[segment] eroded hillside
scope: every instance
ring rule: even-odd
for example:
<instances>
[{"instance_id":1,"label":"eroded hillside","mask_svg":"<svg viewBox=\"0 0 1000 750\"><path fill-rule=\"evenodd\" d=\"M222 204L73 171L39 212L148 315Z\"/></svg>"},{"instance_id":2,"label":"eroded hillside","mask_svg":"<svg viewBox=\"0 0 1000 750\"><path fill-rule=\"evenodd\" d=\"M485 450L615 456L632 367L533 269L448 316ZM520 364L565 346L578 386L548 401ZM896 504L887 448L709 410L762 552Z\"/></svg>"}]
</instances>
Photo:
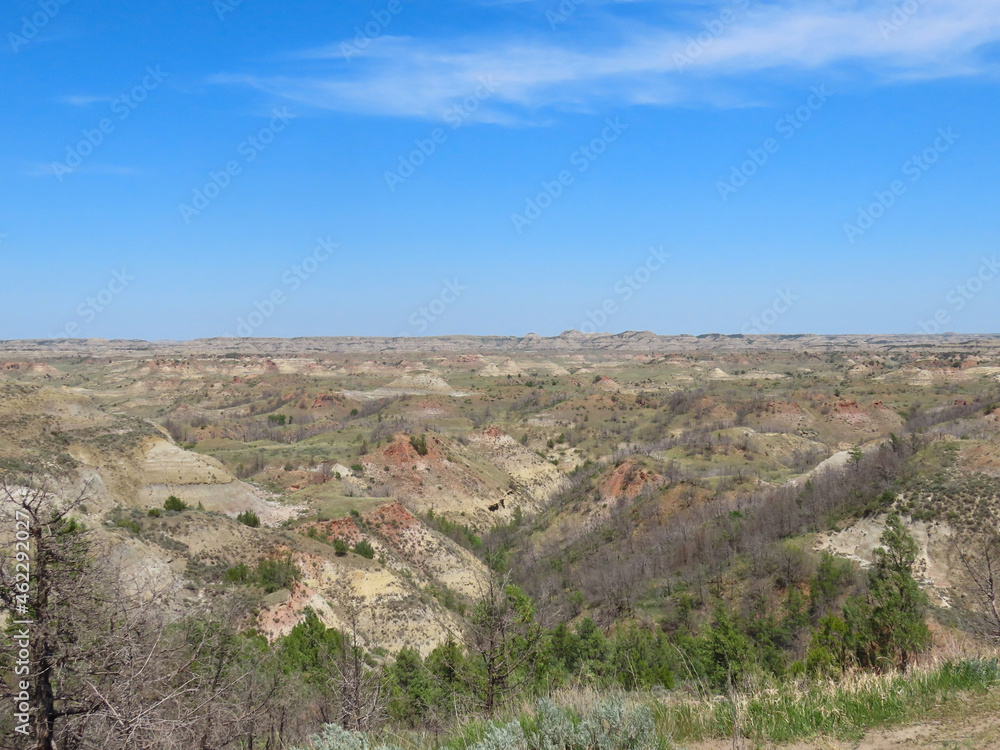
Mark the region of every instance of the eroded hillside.
<instances>
[{"instance_id":1,"label":"eroded hillside","mask_svg":"<svg viewBox=\"0 0 1000 750\"><path fill-rule=\"evenodd\" d=\"M174 588L178 602L244 583L257 593L255 625L270 638L287 632L311 608L327 625L345 628L350 610L360 611L369 644L393 651L410 644L425 654L463 628L462 614L479 593L487 552L515 561L524 583L552 612L571 617L594 616L605 626L624 618L649 619L723 595L738 609L755 596L777 603L793 580L808 595L809 564L776 561L753 546L795 537L794 548L832 551L862 567L869 565L885 512L902 511L920 543L922 576L941 608L958 607L953 539L995 522L1000 461L996 399L1000 358L992 338L810 337L605 337L569 333L555 339L487 340L309 340L278 342L240 340L147 345L135 342L5 342L0 367L0 459L6 468L58 467L89 491L85 520L121 546L123 563ZM831 500L814 488L850 485L854 466L877 473L890 495ZM253 575L263 562L289 560L299 575L257 586ZM885 444L910 437L905 458L886 459ZM782 578L774 575L781 565L803 568ZM174 497L186 510L163 508Z\"/></svg>"}]
</instances>

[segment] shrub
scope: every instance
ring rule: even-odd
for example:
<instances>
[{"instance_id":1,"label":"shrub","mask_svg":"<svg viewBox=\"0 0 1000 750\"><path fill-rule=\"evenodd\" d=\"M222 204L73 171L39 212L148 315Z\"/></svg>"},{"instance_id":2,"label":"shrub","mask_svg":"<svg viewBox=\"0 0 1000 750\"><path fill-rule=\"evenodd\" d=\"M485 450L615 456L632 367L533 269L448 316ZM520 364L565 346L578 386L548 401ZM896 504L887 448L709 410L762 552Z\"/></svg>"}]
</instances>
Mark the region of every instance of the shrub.
<instances>
[{"instance_id":1,"label":"shrub","mask_svg":"<svg viewBox=\"0 0 1000 750\"><path fill-rule=\"evenodd\" d=\"M333 539L333 544L335 555L341 557L346 555L349 549L347 543L339 538Z\"/></svg>"},{"instance_id":2,"label":"shrub","mask_svg":"<svg viewBox=\"0 0 1000 750\"><path fill-rule=\"evenodd\" d=\"M350 468L354 472L359 474L363 472L364 468L362 464L352 464Z\"/></svg>"},{"instance_id":3,"label":"shrub","mask_svg":"<svg viewBox=\"0 0 1000 750\"><path fill-rule=\"evenodd\" d=\"M115 525L120 528L124 528L136 535L141 534L141 526L134 520L127 518L122 518L116 521Z\"/></svg>"},{"instance_id":4,"label":"shrub","mask_svg":"<svg viewBox=\"0 0 1000 750\"><path fill-rule=\"evenodd\" d=\"M426 443L426 437L422 433L419 437L415 436L410 436L410 444L420 456L426 456L428 453L428 449Z\"/></svg>"},{"instance_id":5,"label":"shrub","mask_svg":"<svg viewBox=\"0 0 1000 750\"><path fill-rule=\"evenodd\" d=\"M359 555L368 559L374 559L375 553L374 549L368 540L362 540L355 545L354 552Z\"/></svg>"},{"instance_id":6,"label":"shrub","mask_svg":"<svg viewBox=\"0 0 1000 750\"><path fill-rule=\"evenodd\" d=\"M292 560L290 552L283 558L273 558L262 560L258 563L256 574L256 583L263 588L266 593L271 593L280 589L291 587L297 579L301 577L301 572L297 566Z\"/></svg>"},{"instance_id":7,"label":"shrub","mask_svg":"<svg viewBox=\"0 0 1000 750\"><path fill-rule=\"evenodd\" d=\"M491 725L480 741L470 747L470 750L528 750L525 735L518 721L513 721L504 725Z\"/></svg>"},{"instance_id":8,"label":"shrub","mask_svg":"<svg viewBox=\"0 0 1000 750\"><path fill-rule=\"evenodd\" d=\"M248 582L252 571L242 562L234 566L227 569L224 575L224 582L233 584L242 584Z\"/></svg>"},{"instance_id":9,"label":"shrub","mask_svg":"<svg viewBox=\"0 0 1000 750\"><path fill-rule=\"evenodd\" d=\"M152 508L148 510L148 516L158 518L161 516L161 511L157 508Z\"/></svg>"},{"instance_id":10,"label":"shrub","mask_svg":"<svg viewBox=\"0 0 1000 750\"><path fill-rule=\"evenodd\" d=\"M259 561L256 569L252 569L242 562L227 569L223 576L225 582L231 584L244 584L261 586L268 594L283 588L289 588L301 576L301 572L291 559L290 554L283 558L277 558Z\"/></svg>"},{"instance_id":11,"label":"shrub","mask_svg":"<svg viewBox=\"0 0 1000 750\"><path fill-rule=\"evenodd\" d=\"M252 528L258 528L260 525L260 521L258 516L253 510L247 510L237 515L236 521Z\"/></svg>"},{"instance_id":12,"label":"shrub","mask_svg":"<svg viewBox=\"0 0 1000 750\"><path fill-rule=\"evenodd\" d=\"M172 495L168 497L163 506L165 510L169 511L184 512L189 506L179 498Z\"/></svg>"},{"instance_id":13,"label":"shrub","mask_svg":"<svg viewBox=\"0 0 1000 750\"><path fill-rule=\"evenodd\" d=\"M364 735L346 730L336 724L324 724L321 733L310 737L309 744L306 748L295 748L291 750L399 750L394 746L388 746L384 745L372 746Z\"/></svg>"},{"instance_id":14,"label":"shrub","mask_svg":"<svg viewBox=\"0 0 1000 750\"><path fill-rule=\"evenodd\" d=\"M470 746L471 750L654 750L660 746L656 736L652 713L647 705L628 709L620 696L595 705L591 713L576 720L571 712L546 699L538 700L534 715L502 725L493 724L488 727L479 741Z\"/></svg>"}]
</instances>

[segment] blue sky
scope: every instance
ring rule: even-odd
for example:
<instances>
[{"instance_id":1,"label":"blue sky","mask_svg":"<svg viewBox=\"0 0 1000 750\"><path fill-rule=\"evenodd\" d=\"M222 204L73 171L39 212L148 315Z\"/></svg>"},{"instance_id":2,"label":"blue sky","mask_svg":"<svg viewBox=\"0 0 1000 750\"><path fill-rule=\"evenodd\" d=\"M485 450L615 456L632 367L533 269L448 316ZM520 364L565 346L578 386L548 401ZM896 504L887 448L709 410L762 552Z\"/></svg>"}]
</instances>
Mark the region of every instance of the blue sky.
<instances>
[{"instance_id":1,"label":"blue sky","mask_svg":"<svg viewBox=\"0 0 1000 750\"><path fill-rule=\"evenodd\" d=\"M279 336L557 333L569 329L679 333L998 332L1000 226L996 187L1000 170L1000 1L858 2L476 0L273 3L262 0L8 1L0 13L0 275L0 338L81 337L177 339L223 335Z\"/></svg>"}]
</instances>

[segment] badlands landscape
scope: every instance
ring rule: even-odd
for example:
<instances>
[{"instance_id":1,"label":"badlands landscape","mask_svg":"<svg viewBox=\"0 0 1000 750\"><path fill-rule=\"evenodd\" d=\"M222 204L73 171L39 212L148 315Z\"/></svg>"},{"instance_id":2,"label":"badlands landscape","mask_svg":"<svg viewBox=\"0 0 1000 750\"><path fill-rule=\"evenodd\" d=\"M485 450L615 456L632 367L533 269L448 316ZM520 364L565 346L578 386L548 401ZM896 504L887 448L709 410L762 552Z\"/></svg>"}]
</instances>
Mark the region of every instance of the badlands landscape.
<instances>
[{"instance_id":1,"label":"badlands landscape","mask_svg":"<svg viewBox=\"0 0 1000 750\"><path fill-rule=\"evenodd\" d=\"M738 700L752 703L754 686L874 669L874 679L980 653L997 636L996 597L979 576L995 545L1000 496L1000 338L984 336L907 337L587 335L571 332L552 338L209 340L188 343L90 340L0 342L0 463L6 488L33 487L73 503L72 516L137 600L155 601L164 624L214 617L265 652L286 655L278 671L295 685L298 702L268 707L268 721L229 732L229 741L280 747L332 716L353 716L359 730L448 729L462 715L501 714L535 695L671 692L665 707L728 694L734 715L682 722L666 709L654 714L663 742L697 746L729 735L761 742L862 737L867 729L914 719L908 708L891 717L820 726L786 736L735 713ZM912 546L913 601L921 626L911 643L850 642L851 604L879 608L872 594L893 522ZM312 672L345 674L336 649L313 646L315 665L287 656L291 645L326 632L365 655L352 688L373 717L347 701L345 683ZM504 621L501 680L482 649L483 610L499 580L504 604L531 615ZM444 686L441 665L449 658L466 661ZM423 676L424 695L403 672L402 657ZM929 711L966 701L934 694ZM81 690L67 673L61 688Z\"/></svg>"},{"instance_id":2,"label":"badlands landscape","mask_svg":"<svg viewBox=\"0 0 1000 750\"><path fill-rule=\"evenodd\" d=\"M239 701L258 700L265 712L190 714L211 747L287 747L334 719L402 747L426 747L473 715L506 716L538 697L553 696L577 707L620 690L634 712L657 700L651 714L661 745L707 747L716 742L860 742L867 732L961 709L963 730L980 748L996 741L996 726L969 709L969 695L944 685L881 717L850 716L796 732L775 730L752 714L762 688L808 694L807 682L850 672L860 693L865 679L891 681L896 695L912 689L905 676L976 656L1000 635L994 591L982 589L983 561L995 552L1000 496L1000 337L660 336L567 333L553 337L157 341L0 341L0 470L11 501L32 486L72 504L72 518L135 600L156 603L161 632L193 618L229 627L233 646L281 656L271 673L237 676L243 662L218 663ZM852 612L878 620L881 565L894 527L911 546L913 591L901 585L892 606L912 604L920 623L894 621L851 641ZM108 731L110 698L98 707L86 694L99 683L67 670L58 686L81 715L52 721L59 737ZM153 747L154 710L135 710L133 747ZM950 738L930 728L907 729L906 742L937 747ZM984 706L996 706L998 673L977 677ZM352 679L343 656L363 654ZM464 741L492 741L483 725ZM267 680L279 681L287 695L268 693Z\"/></svg>"}]
</instances>

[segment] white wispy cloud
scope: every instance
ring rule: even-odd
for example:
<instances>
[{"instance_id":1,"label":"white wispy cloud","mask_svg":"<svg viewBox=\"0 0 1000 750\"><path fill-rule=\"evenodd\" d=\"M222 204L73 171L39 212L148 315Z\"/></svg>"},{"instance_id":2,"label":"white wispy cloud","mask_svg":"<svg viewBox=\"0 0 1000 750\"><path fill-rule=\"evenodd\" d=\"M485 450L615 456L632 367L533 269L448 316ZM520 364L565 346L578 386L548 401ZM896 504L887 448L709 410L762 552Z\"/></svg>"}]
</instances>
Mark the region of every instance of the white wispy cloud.
<instances>
[{"instance_id":1,"label":"white wispy cloud","mask_svg":"<svg viewBox=\"0 0 1000 750\"><path fill-rule=\"evenodd\" d=\"M782 76L844 70L860 81L877 85L905 79L976 75L993 71L982 48L1000 40L1000 3L996 0L914 0L910 15L882 2L835 0L819 3L796 0L753 6L746 0L727 1L688 9L669 25L637 24L634 20L609 25L602 39L588 34L588 44L572 46L565 35L535 31L526 38L471 37L445 41L381 36L348 61L343 53L348 40L300 53L291 70L272 74L226 74L215 77L215 82L244 85L316 108L382 115L435 118L456 101L471 94L484 78L499 83L495 94L476 116L487 121L508 122L534 117L545 108L586 109L608 103L666 105L703 101L732 105L749 103L740 92L748 80L764 82Z\"/></svg>"}]
</instances>

